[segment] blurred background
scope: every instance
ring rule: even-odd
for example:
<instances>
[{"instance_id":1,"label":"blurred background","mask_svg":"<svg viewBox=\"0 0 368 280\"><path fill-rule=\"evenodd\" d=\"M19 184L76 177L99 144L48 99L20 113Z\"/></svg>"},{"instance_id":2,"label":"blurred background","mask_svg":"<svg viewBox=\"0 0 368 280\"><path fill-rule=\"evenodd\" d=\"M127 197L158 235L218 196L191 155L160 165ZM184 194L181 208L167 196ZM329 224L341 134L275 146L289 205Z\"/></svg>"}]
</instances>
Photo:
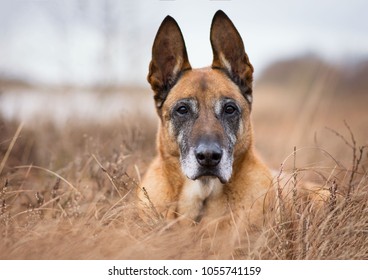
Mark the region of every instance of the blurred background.
<instances>
[{"instance_id":1,"label":"blurred background","mask_svg":"<svg viewBox=\"0 0 368 280\"><path fill-rule=\"evenodd\" d=\"M282 258L289 254L289 238L292 247L303 248L301 253L295 252L295 258L366 259L367 230L366 191L368 161L368 0L362 0L130 0L0 0L0 259L107 258L192 258L197 259L220 258L213 246L215 238L207 232L199 239L196 231L172 231L171 224L164 224L156 218L142 227L133 213L136 205L135 190L155 153L158 118L154 109L153 95L146 80L153 41L160 24L166 15L172 15L181 26L192 67L210 66L212 58L209 34L213 14L221 8L233 21L244 41L246 51L255 69L254 102L251 115L257 149L267 166L277 171L286 171L286 178L293 174L292 182L310 179L331 191L328 211L319 211L322 215L309 215L309 206L304 207L303 214L291 212L290 218L298 217L299 230L294 233L294 225L265 231L252 258ZM352 187L356 191L348 207L334 208L334 188L340 194L348 193ZM240 259L250 251L246 245L239 248Z\"/></svg>"},{"instance_id":2,"label":"blurred background","mask_svg":"<svg viewBox=\"0 0 368 280\"><path fill-rule=\"evenodd\" d=\"M0 128L4 132L12 121L23 121L27 127L36 127L45 122L61 127L79 122L110 123L132 111L145 114L156 123L152 97L146 78L153 40L161 21L168 14L174 17L181 27L186 43L190 61L193 67L209 66L212 60L209 33L212 17L218 9L224 10L234 23L243 38L246 50L255 69L254 111L253 115L258 143L264 154L270 158L288 154L279 147L291 151L293 145L302 146L315 143L319 132L327 127L347 132L343 121L347 120L360 142L367 143L368 35L367 0L318 0L300 1L286 0L264 1L228 0L70 0L0 0L0 117L3 123ZM270 143L265 135L272 135L274 140Z\"/></svg>"},{"instance_id":3,"label":"blurred background","mask_svg":"<svg viewBox=\"0 0 368 280\"><path fill-rule=\"evenodd\" d=\"M216 0L188 0L140 0L136 1L124 0L68 0L64 1L50 0L1 0L0 5L0 39L1 55L0 68L2 77L22 80L31 83L39 83L51 85L75 85L82 86L138 84L145 85L145 80L152 42L159 25L164 17L169 14L177 20L184 34L192 64L197 67L209 65L212 57L209 41L209 30L213 14L219 9L223 9L234 22L244 39L247 50L259 74L271 63L277 60L310 53L314 53L332 62L343 63L347 61L357 62L368 55L368 20L366 16L368 5L366 1L356 0L294 1L290 0L264 1Z\"/></svg>"}]
</instances>

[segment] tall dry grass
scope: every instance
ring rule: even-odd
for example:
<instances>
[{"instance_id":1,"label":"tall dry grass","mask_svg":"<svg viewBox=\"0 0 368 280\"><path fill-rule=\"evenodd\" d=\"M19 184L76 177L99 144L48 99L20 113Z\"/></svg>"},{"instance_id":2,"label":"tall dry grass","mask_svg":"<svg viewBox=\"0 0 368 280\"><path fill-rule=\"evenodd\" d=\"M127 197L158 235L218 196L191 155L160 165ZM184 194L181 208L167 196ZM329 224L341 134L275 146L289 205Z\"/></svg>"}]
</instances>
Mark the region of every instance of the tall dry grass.
<instances>
[{"instance_id":1,"label":"tall dry grass","mask_svg":"<svg viewBox=\"0 0 368 280\"><path fill-rule=\"evenodd\" d=\"M368 137L365 96L337 97L331 84L334 80L328 72L321 75L324 80L315 80L309 89L304 86L288 88L279 85L260 83L256 85L253 118L258 150L268 164L276 170L275 182L280 202L279 214L259 232L238 232L232 247L224 248L218 245L228 243L229 232L224 234L211 231L201 225L185 228L177 226L175 222L165 221L153 215L143 221L137 213L135 191L139 186L139 182L155 152L156 121L141 114L121 118L106 124L85 124L75 121L62 129L50 123L21 127L17 122L1 121L0 148L0 259L223 259L234 258L257 259L368 259L368 151L367 144ZM300 189L309 180L323 190L320 200L306 200Z\"/></svg>"}]
</instances>

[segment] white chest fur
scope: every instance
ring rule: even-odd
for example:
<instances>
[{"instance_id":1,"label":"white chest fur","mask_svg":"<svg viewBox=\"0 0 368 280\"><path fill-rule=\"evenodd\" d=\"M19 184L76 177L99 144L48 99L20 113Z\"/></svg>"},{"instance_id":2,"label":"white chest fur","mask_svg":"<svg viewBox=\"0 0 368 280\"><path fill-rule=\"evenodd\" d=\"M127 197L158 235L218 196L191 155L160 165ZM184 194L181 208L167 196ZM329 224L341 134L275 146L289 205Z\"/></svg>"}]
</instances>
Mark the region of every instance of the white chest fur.
<instances>
[{"instance_id":1,"label":"white chest fur","mask_svg":"<svg viewBox=\"0 0 368 280\"><path fill-rule=\"evenodd\" d=\"M195 181L188 179L185 182L179 199L178 206L178 213L193 222L198 221L202 214L204 206L204 202L211 199L221 196L223 192L223 186L217 178L209 178L205 178L200 180L195 180Z\"/></svg>"}]
</instances>

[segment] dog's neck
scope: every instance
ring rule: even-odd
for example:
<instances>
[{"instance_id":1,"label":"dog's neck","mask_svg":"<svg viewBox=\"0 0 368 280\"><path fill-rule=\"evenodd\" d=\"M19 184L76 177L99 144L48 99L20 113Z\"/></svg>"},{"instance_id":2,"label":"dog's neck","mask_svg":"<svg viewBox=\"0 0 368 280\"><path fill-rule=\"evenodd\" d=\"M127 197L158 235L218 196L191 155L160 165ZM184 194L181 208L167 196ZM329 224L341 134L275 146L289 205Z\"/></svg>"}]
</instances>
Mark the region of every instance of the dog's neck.
<instances>
[{"instance_id":1,"label":"dog's neck","mask_svg":"<svg viewBox=\"0 0 368 280\"><path fill-rule=\"evenodd\" d=\"M178 213L185 219L189 222L198 222L202 217L205 206L207 200L215 198L221 196L223 190L223 186L217 178L206 177L196 180L186 179L183 186L181 190L179 202L178 207Z\"/></svg>"}]
</instances>

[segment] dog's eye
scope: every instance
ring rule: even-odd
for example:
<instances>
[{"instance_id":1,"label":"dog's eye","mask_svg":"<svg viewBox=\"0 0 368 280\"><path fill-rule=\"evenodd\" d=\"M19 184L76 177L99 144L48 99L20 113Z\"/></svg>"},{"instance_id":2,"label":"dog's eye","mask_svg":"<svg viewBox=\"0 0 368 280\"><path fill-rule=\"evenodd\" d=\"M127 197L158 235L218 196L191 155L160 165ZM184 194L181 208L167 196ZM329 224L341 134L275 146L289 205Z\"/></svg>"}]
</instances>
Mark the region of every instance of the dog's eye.
<instances>
[{"instance_id":1,"label":"dog's eye","mask_svg":"<svg viewBox=\"0 0 368 280\"><path fill-rule=\"evenodd\" d=\"M229 115L231 115L235 113L237 109L234 105L226 105L224 109L224 112Z\"/></svg>"},{"instance_id":2,"label":"dog's eye","mask_svg":"<svg viewBox=\"0 0 368 280\"><path fill-rule=\"evenodd\" d=\"M178 112L180 115L184 115L188 113L188 108L185 106L179 106L181 107L177 108L176 112L177 110L177 114Z\"/></svg>"}]
</instances>

